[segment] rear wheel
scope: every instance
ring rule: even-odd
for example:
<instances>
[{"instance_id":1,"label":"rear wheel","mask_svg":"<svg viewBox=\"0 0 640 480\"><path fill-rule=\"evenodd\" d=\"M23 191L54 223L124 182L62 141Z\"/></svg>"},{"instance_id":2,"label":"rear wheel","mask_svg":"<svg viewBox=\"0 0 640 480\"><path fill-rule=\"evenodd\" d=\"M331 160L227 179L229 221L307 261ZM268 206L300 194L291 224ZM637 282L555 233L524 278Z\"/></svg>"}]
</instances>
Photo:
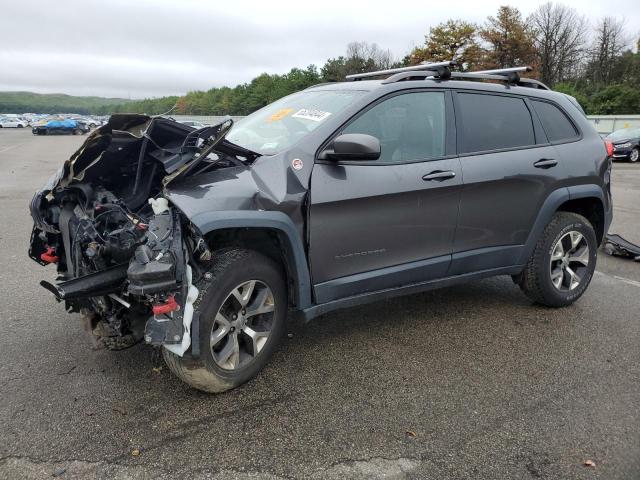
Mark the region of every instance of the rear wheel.
<instances>
[{"instance_id":1,"label":"rear wheel","mask_svg":"<svg viewBox=\"0 0 640 480\"><path fill-rule=\"evenodd\" d=\"M629 156L630 161L634 163L637 162L640 158L640 149L637 147L631 150L630 157Z\"/></svg>"},{"instance_id":2,"label":"rear wheel","mask_svg":"<svg viewBox=\"0 0 640 480\"><path fill-rule=\"evenodd\" d=\"M81 135L83 133L81 129L74 129L73 131L73 135Z\"/></svg>"},{"instance_id":3,"label":"rear wheel","mask_svg":"<svg viewBox=\"0 0 640 480\"><path fill-rule=\"evenodd\" d=\"M588 287L594 272L597 254L597 241L593 227L585 217L571 212L557 212L543 232L518 282L525 294L535 302L552 307L559 307L569 305L578 299Z\"/></svg>"},{"instance_id":4,"label":"rear wheel","mask_svg":"<svg viewBox=\"0 0 640 480\"><path fill-rule=\"evenodd\" d=\"M221 392L235 387L249 380L263 368L276 348L284 331L287 314L287 295L286 286L281 268L270 259L254 251L239 249L231 249L218 252L208 280L204 280L197 285L200 295L194 306L199 315L200 349L200 359L194 359L188 356L180 357L163 348L163 355L168 366L180 379L197 389L209 392Z\"/></svg>"}]
</instances>

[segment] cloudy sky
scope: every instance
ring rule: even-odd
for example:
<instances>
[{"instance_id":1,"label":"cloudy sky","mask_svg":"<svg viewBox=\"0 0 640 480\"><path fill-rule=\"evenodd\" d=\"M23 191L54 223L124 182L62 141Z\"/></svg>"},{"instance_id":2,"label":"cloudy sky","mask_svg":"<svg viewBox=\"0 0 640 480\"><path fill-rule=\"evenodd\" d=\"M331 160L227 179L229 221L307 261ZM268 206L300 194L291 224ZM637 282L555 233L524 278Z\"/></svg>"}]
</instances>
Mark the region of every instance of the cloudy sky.
<instances>
[{"instance_id":1,"label":"cloudy sky","mask_svg":"<svg viewBox=\"0 0 640 480\"><path fill-rule=\"evenodd\" d=\"M489 15L493 15L505 0L459 0L455 2L434 2L395 0L391 2L328 0L308 2L185 0L24 1L0 0L0 90L27 90L37 92L139 98L184 93L188 91L246 82L261 72L283 73L294 67L304 67L312 63L321 66L327 58L343 54L347 43L356 40L375 42L400 57L422 42L429 27L449 18L459 18L480 23ZM640 9L636 0L565 0L565 4L575 7L593 22L605 15L625 16L629 35L637 37L640 27ZM539 3L514 2L510 4L517 6L526 17Z\"/></svg>"}]
</instances>

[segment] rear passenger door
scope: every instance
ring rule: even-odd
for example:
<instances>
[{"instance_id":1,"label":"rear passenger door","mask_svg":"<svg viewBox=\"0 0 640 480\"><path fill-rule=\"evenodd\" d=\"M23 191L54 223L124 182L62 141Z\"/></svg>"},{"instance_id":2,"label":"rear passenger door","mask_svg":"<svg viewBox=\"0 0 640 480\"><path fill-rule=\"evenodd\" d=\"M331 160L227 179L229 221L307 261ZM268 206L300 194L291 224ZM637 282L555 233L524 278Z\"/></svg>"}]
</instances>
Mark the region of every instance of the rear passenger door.
<instances>
[{"instance_id":1,"label":"rear passenger door","mask_svg":"<svg viewBox=\"0 0 640 480\"><path fill-rule=\"evenodd\" d=\"M563 178L565 170L553 146L549 144L539 121L529 100L521 96L460 91L455 94L456 121L458 136L458 143L464 184L461 195L459 219L455 237L451 267L449 273L453 275L476 271L516 265L542 203Z\"/></svg>"}]
</instances>

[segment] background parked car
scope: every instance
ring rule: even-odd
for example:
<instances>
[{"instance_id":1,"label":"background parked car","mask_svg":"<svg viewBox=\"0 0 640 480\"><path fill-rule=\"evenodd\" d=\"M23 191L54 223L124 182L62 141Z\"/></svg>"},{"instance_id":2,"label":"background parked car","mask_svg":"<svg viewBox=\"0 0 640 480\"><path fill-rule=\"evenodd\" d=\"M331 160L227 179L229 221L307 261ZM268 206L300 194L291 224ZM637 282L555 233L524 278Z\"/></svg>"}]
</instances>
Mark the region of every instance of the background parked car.
<instances>
[{"instance_id":1,"label":"background parked car","mask_svg":"<svg viewBox=\"0 0 640 480\"><path fill-rule=\"evenodd\" d=\"M606 140L612 143L613 147L613 159L627 159L632 162L638 162L640 158L640 128L629 128L615 131L606 137Z\"/></svg>"},{"instance_id":2,"label":"background parked car","mask_svg":"<svg viewBox=\"0 0 640 480\"><path fill-rule=\"evenodd\" d=\"M31 132L35 135L45 135L68 134L78 135L85 134L91 130L89 128L85 123L74 120L51 120L44 125L34 126Z\"/></svg>"},{"instance_id":3,"label":"background parked car","mask_svg":"<svg viewBox=\"0 0 640 480\"><path fill-rule=\"evenodd\" d=\"M0 128L23 128L27 126L28 126L28 122L24 120L16 118L5 118L0 120Z\"/></svg>"}]
</instances>

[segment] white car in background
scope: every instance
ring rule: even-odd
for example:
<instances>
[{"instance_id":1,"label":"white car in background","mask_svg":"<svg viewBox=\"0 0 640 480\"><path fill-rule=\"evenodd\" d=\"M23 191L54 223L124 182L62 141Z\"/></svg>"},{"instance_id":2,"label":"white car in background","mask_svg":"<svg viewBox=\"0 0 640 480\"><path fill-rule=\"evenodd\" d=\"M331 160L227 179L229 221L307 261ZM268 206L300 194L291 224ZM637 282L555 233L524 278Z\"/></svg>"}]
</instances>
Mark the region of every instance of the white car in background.
<instances>
[{"instance_id":1,"label":"white car in background","mask_svg":"<svg viewBox=\"0 0 640 480\"><path fill-rule=\"evenodd\" d=\"M16 118L2 118L4 119L0 119L0 128L23 128L28 126L28 122L24 120Z\"/></svg>"}]
</instances>

